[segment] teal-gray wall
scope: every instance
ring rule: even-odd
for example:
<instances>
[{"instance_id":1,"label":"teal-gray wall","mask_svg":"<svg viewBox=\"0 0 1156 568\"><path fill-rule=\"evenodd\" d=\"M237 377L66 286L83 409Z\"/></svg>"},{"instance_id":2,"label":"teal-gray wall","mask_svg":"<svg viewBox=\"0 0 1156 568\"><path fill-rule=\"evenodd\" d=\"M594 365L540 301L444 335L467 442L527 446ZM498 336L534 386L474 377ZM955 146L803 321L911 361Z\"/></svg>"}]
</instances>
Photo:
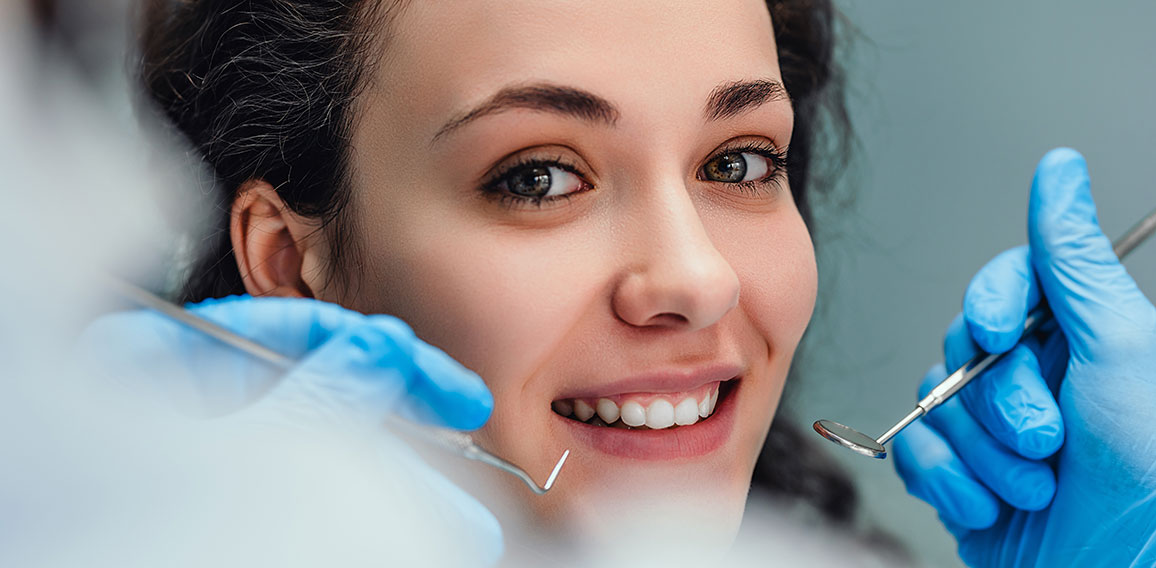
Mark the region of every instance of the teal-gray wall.
<instances>
[{"instance_id":1,"label":"teal-gray wall","mask_svg":"<svg viewBox=\"0 0 1156 568\"><path fill-rule=\"evenodd\" d=\"M848 58L852 118L861 143L854 167L842 183L856 198L850 209L822 208L816 220L823 294L802 355L804 364L794 403L794 419L807 426L816 418L831 418L876 435L911 409L918 381L929 366L941 359L941 334L959 308L964 289L974 272L999 251L1026 242L1026 203L1036 161L1051 147L1072 146L1088 157L1101 223L1113 238L1156 205L1156 113L1151 108L1156 98L1156 3L1063 1L898 2L891 0L844 0L837 2L862 35ZM890 460L880 462L843 453L830 447L857 477L867 517L896 535L928 566L960 566L953 539L943 530L932 509L906 494ZM1137 250L1126 265L1150 298L1156 298L1156 246L1155 242Z\"/></svg>"}]
</instances>

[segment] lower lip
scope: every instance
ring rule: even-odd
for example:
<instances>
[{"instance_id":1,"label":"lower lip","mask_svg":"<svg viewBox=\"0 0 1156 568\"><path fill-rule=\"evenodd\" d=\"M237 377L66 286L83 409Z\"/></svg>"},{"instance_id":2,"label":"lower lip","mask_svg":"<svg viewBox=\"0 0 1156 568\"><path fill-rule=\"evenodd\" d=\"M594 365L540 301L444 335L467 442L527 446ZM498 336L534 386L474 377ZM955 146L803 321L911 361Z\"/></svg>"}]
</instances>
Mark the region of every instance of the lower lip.
<instances>
[{"instance_id":1,"label":"lower lip","mask_svg":"<svg viewBox=\"0 0 1156 568\"><path fill-rule=\"evenodd\" d=\"M736 380L711 416L690 426L679 426L658 430L633 430L591 425L568 418L557 416L570 426L575 437L580 441L605 454L642 460L670 460L699 457L710 453L723 446L730 437L733 429L736 399L742 385Z\"/></svg>"}]
</instances>

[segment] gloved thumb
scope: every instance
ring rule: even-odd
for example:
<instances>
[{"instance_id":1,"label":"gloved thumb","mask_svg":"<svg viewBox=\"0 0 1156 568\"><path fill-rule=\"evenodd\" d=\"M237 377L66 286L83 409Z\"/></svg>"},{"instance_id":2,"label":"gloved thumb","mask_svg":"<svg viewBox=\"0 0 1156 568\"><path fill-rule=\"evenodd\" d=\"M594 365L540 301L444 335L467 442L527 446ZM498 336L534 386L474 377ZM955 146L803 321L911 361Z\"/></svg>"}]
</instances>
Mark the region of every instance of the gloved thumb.
<instances>
[{"instance_id":1,"label":"gloved thumb","mask_svg":"<svg viewBox=\"0 0 1156 568\"><path fill-rule=\"evenodd\" d=\"M369 316L364 322L341 329L310 353L247 412L252 416L263 416L279 421L323 421L333 423L364 420L379 426L392 413L411 420L462 430L477 429L488 419L493 407L492 395L479 377L436 348L417 339L405 324L390 316Z\"/></svg>"},{"instance_id":2,"label":"gloved thumb","mask_svg":"<svg viewBox=\"0 0 1156 568\"><path fill-rule=\"evenodd\" d=\"M1123 331L1139 328L1150 330L1156 327L1156 312L1116 257L1111 242L1100 229L1091 192L1087 165L1080 153L1068 148L1057 148L1046 154L1037 167L1030 196L1028 228L1032 262L1047 300L1075 355L1093 356L1099 339L1116 335Z\"/></svg>"}]
</instances>

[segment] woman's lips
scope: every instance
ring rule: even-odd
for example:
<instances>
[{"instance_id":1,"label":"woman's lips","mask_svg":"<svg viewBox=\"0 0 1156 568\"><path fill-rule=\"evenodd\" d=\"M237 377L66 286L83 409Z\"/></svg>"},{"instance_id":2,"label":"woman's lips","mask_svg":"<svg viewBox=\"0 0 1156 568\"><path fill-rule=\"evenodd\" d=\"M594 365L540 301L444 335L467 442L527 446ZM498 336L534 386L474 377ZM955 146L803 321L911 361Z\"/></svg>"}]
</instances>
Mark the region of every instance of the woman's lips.
<instances>
[{"instance_id":1,"label":"woman's lips","mask_svg":"<svg viewBox=\"0 0 1156 568\"><path fill-rule=\"evenodd\" d=\"M673 393L693 390L710 383L727 381L744 373L743 365L727 363L717 363L711 365L694 369L672 369L647 373L625 378L609 383L601 384L591 381L580 388L561 393L555 400L566 399L607 397L628 393Z\"/></svg>"},{"instance_id":2,"label":"woman's lips","mask_svg":"<svg viewBox=\"0 0 1156 568\"><path fill-rule=\"evenodd\" d=\"M730 437L734 427L736 402L741 380L735 379L723 382L716 407L710 416L691 425L678 426L662 429L630 429L591 425L572 418L559 417L570 429L576 439L598 451L615 456L645 460L669 460L698 457L709 453L721 447Z\"/></svg>"}]
</instances>

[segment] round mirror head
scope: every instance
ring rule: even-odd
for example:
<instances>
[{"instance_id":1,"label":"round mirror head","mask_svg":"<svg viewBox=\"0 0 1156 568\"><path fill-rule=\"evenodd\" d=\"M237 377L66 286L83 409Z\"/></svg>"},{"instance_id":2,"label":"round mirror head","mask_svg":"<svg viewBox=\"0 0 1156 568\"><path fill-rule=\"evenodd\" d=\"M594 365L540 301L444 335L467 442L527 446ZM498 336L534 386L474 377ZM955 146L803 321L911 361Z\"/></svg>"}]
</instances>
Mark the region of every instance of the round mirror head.
<instances>
[{"instance_id":1,"label":"round mirror head","mask_svg":"<svg viewBox=\"0 0 1156 568\"><path fill-rule=\"evenodd\" d=\"M883 460L886 456L886 449L874 439L842 424L828 420L819 420L814 423L813 427L816 432L831 441L862 455Z\"/></svg>"}]
</instances>

